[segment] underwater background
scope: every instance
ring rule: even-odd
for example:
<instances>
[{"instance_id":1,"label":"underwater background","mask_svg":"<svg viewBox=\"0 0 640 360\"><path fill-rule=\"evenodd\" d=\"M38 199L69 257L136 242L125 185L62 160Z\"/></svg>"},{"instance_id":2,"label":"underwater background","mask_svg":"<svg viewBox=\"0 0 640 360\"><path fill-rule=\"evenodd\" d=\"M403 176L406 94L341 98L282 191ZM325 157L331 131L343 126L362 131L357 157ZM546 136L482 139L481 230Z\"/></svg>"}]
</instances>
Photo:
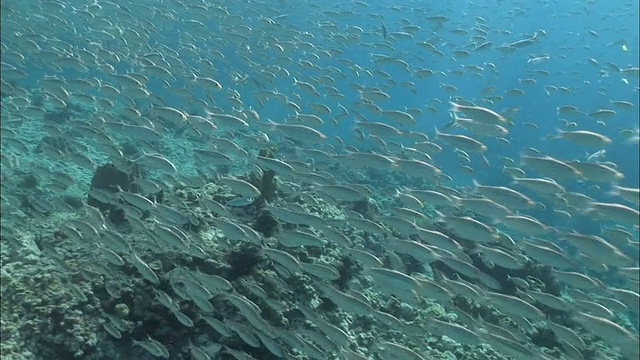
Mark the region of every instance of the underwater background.
<instances>
[{"instance_id":1,"label":"underwater background","mask_svg":"<svg viewBox=\"0 0 640 360\"><path fill-rule=\"evenodd\" d=\"M147 1L9 1L2 1L2 117L1 356L7 359L471 359L638 359L638 183L639 10L637 2L489 1Z\"/></svg>"}]
</instances>

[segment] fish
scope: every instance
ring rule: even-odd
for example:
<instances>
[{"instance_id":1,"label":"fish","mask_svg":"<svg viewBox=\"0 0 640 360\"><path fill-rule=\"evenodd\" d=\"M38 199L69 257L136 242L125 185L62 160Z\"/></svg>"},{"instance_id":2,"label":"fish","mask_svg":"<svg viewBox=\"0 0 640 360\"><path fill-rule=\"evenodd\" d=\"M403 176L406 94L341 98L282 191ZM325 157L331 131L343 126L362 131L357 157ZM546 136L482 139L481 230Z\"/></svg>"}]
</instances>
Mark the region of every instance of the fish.
<instances>
[{"instance_id":1,"label":"fish","mask_svg":"<svg viewBox=\"0 0 640 360\"><path fill-rule=\"evenodd\" d=\"M587 131L583 130L571 131L564 131L557 128L557 135L553 136L553 135L549 138L560 138L565 139L574 143L581 146L597 148L601 149L602 148L612 143L612 140L608 137L595 132Z\"/></svg>"},{"instance_id":2,"label":"fish","mask_svg":"<svg viewBox=\"0 0 640 360\"><path fill-rule=\"evenodd\" d=\"M279 244L285 247L311 246L320 247L324 246L325 242L318 236L312 233L303 231L298 231L286 230L279 233L277 240Z\"/></svg>"},{"instance_id":3,"label":"fish","mask_svg":"<svg viewBox=\"0 0 640 360\"><path fill-rule=\"evenodd\" d=\"M149 266L146 262L140 258L137 254L133 253L131 256L132 261L134 266L137 270L143 277L145 279L154 284L159 284L160 280L158 276Z\"/></svg>"},{"instance_id":4,"label":"fish","mask_svg":"<svg viewBox=\"0 0 640 360\"><path fill-rule=\"evenodd\" d=\"M393 342L383 341L373 346L376 348L371 350L372 353L380 354L382 356L386 358L390 357L390 356L416 360L425 360L426 358L417 353L413 350L407 347Z\"/></svg>"},{"instance_id":5,"label":"fish","mask_svg":"<svg viewBox=\"0 0 640 360\"><path fill-rule=\"evenodd\" d=\"M507 187L501 186L494 186L482 185L473 179L474 191L493 201L508 208L523 209L530 209L536 207L536 203L529 197L517 191Z\"/></svg>"},{"instance_id":6,"label":"fish","mask_svg":"<svg viewBox=\"0 0 640 360\"><path fill-rule=\"evenodd\" d=\"M266 169L274 171L278 174L283 176L287 176L291 175L295 170L291 165L284 161L277 159L266 157L261 156L257 156L256 163L260 166Z\"/></svg>"},{"instance_id":7,"label":"fish","mask_svg":"<svg viewBox=\"0 0 640 360\"><path fill-rule=\"evenodd\" d=\"M609 320L582 312L578 312L574 315L574 319L584 326L588 331L595 332L607 342L623 348L625 353L635 356L638 352L637 348L638 338L619 325Z\"/></svg>"},{"instance_id":8,"label":"fish","mask_svg":"<svg viewBox=\"0 0 640 360\"><path fill-rule=\"evenodd\" d=\"M416 121L414 117L410 114L406 112L398 110L383 110L380 114L381 117L387 118L393 121L402 126L402 125L409 126L416 125Z\"/></svg>"},{"instance_id":9,"label":"fish","mask_svg":"<svg viewBox=\"0 0 640 360\"><path fill-rule=\"evenodd\" d=\"M241 129L249 127L249 124L245 121L236 116L228 114L218 113L211 112L207 110L206 114L208 118L212 119L212 122L215 126L228 129Z\"/></svg>"},{"instance_id":10,"label":"fish","mask_svg":"<svg viewBox=\"0 0 640 360\"><path fill-rule=\"evenodd\" d=\"M523 241L520 246L525 254L527 254L544 264L552 266L555 268L565 269L571 266L574 262L561 251L551 248L533 243L528 241Z\"/></svg>"},{"instance_id":11,"label":"fish","mask_svg":"<svg viewBox=\"0 0 640 360\"><path fill-rule=\"evenodd\" d=\"M552 232L552 229L531 216L515 215L507 215L499 220L500 223L510 228L515 231L532 236L539 236L548 234Z\"/></svg>"},{"instance_id":12,"label":"fish","mask_svg":"<svg viewBox=\"0 0 640 360\"><path fill-rule=\"evenodd\" d=\"M248 198L256 198L262 195L261 191L252 184L248 182L241 179L231 178L222 178L218 180L222 184L230 188L232 192L243 197Z\"/></svg>"},{"instance_id":13,"label":"fish","mask_svg":"<svg viewBox=\"0 0 640 360\"><path fill-rule=\"evenodd\" d=\"M181 111L171 107L161 106L152 107L151 111L157 115L168 120L173 121L177 123L181 123L187 121L187 115Z\"/></svg>"},{"instance_id":14,"label":"fish","mask_svg":"<svg viewBox=\"0 0 640 360\"><path fill-rule=\"evenodd\" d=\"M481 123L488 124L499 124L507 122L506 118L492 110L483 107L463 105L455 102L450 102L450 105L452 105L451 111L455 112L459 112L463 114L469 118Z\"/></svg>"},{"instance_id":15,"label":"fish","mask_svg":"<svg viewBox=\"0 0 640 360\"><path fill-rule=\"evenodd\" d=\"M467 151L473 153L481 153L486 151L488 147L479 141L471 137L465 135L449 134L443 133L439 131L435 127L436 137L441 139L450 145L461 150Z\"/></svg>"},{"instance_id":16,"label":"fish","mask_svg":"<svg viewBox=\"0 0 640 360\"><path fill-rule=\"evenodd\" d=\"M557 179L572 179L579 178L583 175L581 172L566 162L554 158L550 156L521 156L523 166L524 165L530 167L545 176Z\"/></svg>"},{"instance_id":17,"label":"fish","mask_svg":"<svg viewBox=\"0 0 640 360\"><path fill-rule=\"evenodd\" d=\"M640 201L640 188L625 187L617 185L614 185L612 190L608 194L612 196L616 196L620 197L626 201L638 205Z\"/></svg>"},{"instance_id":18,"label":"fish","mask_svg":"<svg viewBox=\"0 0 640 360\"><path fill-rule=\"evenodd\" d=\"M305 272L313 275L321 279L329 281L334 281L339 279L340 277L338 270L328 265L321 264L307 263L302 263L302 266Z\"/></svg>"},{"instance_id":19,"label":"fish","mask_svg":"<svg viewBox=\"0 0 640 360\"><path fill-rule=\"evenodd\" d=\"M498 265L504 268L508 269L512 269L516 270L524 267L526 263L523 259L513 255L506 251L496 248L485 246L478 244L478 251L483 261L491 263L493 265Z\"/></svg>"},{"instance_id":20,"label":"fish","mask_svg":"<svg viewBox=\"0 0 640 360\"><path fill-rule=\"evenodd\" d=\"M195 158L201 161L206 164L218 166L227 165L231 163L233 159L226 154L214 150L200 149L195 148L193 151Z\"/></svg>"},{"instance_id":21,"label":"fish","mask_svg":"<svg viewBox=\"0 0 640 360\"><path fill-rule=\"evenodd\" d=\"M231 220L224 218L219 218L214 220L213 219L214 224L219 228L227 239L234 241L247 241L247 234L244 229Z\"/></svg>"},{"instance_id":22,"label":"fish","mask_svg":"<svg viewBox=\"0 0 640 360\"><path fill-rule=\"evenodd\" d=\"M148 336L147 340L138 341L136 340L133 341L134 344L141 347L153 355L157 357L168 358L170 357L170 353L166 347L156 340Z\"/></svg>"},{"instance_id":23,"label":"fish","mask_svg":"<svg viewBox=\"0 0 640 360\"><path fill-rule=\"evenodd\" d=\"M616 182L624 178L624 174L623 174L613 167L603 163L585 162L577 161L575 160L568 162L568 165L571 166L581 173L582 177L592 181L601 182Z\"/></svg>"},{"instance_id":24,"label":"fish","mask_svg":"<svg viewBox=\"0 0 640 360\"><path fill-rule=\"evenodd\" d=\"M298 259L286 252L275 249L265 248L263 250L266 256L270 259L279 264L285 268L292 273L303 272L302 266Z\"/></svg>"},{"instance_id":25,"label":"fish","mask_svg":"<svg viewBox=\"0 0 640 360\"><path fill-rule=\"evenodd\" d=\"M421 263L425 263L429 264L439 259L439 256L431 249L427 246L415 241L407 240L398 240L391 243L390 246L396 252L408 255L412 257Z\"/></svg>"},{"instance_id":26,"label":"fish","mask_svg":"<svg viewBox=\"0 0 640 360\"><path fill-rule=\"evenodd\" d=\"M462 127L474 134L480 136L499 137L503 137L509 135L509 130L501 125L495 124L488 124L476 121L472 119L460 118L454 115L454 119L444 128L451 126L457 126Z\"/></svg>"},{"instance_id":27,"label":"fish","mask_svg":"<svg viewBox=\"0 0 640 360\"><path fill-rule=\"evenodd\" d=\"M144 165L150 168L161 170L167 172L177 172L177 168L172 162L161 155L157 154L146 154L146 153L133 161L134 163Z\"/></svg>"},{"instance_id":28,"label":"fish","mask_svg":"<svg viewBox=\"0 0 640 360\"><path fill-rule=\"evenodd\" d=\"M400 136L402 135L402 132L398 129L392 126L382 122L360 121L356 121L355 123L357 127L367 133L383 137Z\"/></svg>"},{"instance_id":29,"label":"fish","mask_svg":"<svg viewBox=\"0 0 640 360\"><path fill-rule=\"evenodd\" d=\"M365 198L360 192L353 188L348 186L342 185L322 185L315 188L315 191L320 193L325 194L338 201L359 201Z\"/></svg>"},{"instance_id":30,"label":"fish","mask_svg":"<svg viewBox=\"0 0 640 360\"><path fill-rule=\"evenodd\" d=\"M276 130L277 131L286 137L293 138L299 141L302 141L306 143L318 143L326 140L326 135L321 132L310 127L304 125L290 124L282 124L271 122L264 124L263 128Z\"/></svg>"},{"instance_id":31,"label":"fish","mask_svg":"<svg viewBox=\"0 0 640 360\"><path fill-rule=\"evenodd\" d=\"M541 310L521 299L513 296L492 292L485 292L486 300L499 309L510 314L518 316L523 316L530 319L536 320L540 320L545 318Z\"/></svg>"},{"instance_id":32,"label":"fish","mask_svg":"<svg viewBox=\"0 0 640 360\"><path fill-rule=\"evenodd\" d=\"M512 211L507 207L487 198L464 198L452 197L455 201L455 206L458 208L467 210L473 212L478 215L487 216L496 219L504 218L506 216L512 214Z\"/></svg>"},{"instance_id":33,"label":"fish","mask_svg":"<svg viewBox=\"0 0 640 360\"><path fill-rule=\"evenodd\" d=\"M640 219L640 213L638 210L622 204L612 203L591 202L585 210L585 214L592 215L594 218L602 220L618 221L625 224L638 226Z\"/></svg>"},{"instance_id":34,"label":"fish","mask_svg":"<svg viewBox=\"0 0 640 360\"><path fill-rule=\"evenodd\" d=\"M599 109L588 114L588 116L598 119L608 119L617 114L616 113L615 111L610 109Z\"/></svg>"}]
</instances>

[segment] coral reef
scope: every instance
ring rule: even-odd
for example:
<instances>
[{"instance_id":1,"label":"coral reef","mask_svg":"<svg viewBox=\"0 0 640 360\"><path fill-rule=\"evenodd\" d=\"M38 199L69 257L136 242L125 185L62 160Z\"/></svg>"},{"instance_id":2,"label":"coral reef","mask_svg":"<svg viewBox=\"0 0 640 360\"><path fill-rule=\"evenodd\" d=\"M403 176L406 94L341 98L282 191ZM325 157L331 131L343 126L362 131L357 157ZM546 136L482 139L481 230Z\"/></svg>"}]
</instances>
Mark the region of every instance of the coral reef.
<instances>
[{"instance_id":1,"label":"coral reef","mask_svg":"<svg viewBox=\"0 0 640 360\"><path fill-rule=\"evenodd\" d=\"M18 187L25 190L36 189L38 186L38 178L32 173L21 173L23 172L17 170L16 175L20 176L20 180L17 183Z\"/></svg>"},{"instance_id":2,"label":"coral reef","mask_svg":"<svg viewBox=\"0 0 640 360\"><path fill-rule=\"evenodd\" d=\"M344 290L349 282L362 270L362 265L348 256L344 255L340 259L339 266L336 267L340 275L339 279L335 281L335 282L339 289Z\"/></svg>"},{"instance_id":3,"label":"coral reef","mask_svg":"<svg viewBox=\"0 0 640 360\"><path fill-rule=\"evenodd\" d=\"M8 248L16 245L4 245L2 275L0 280L2 291L2 331L3 335L2 348L3 359L84 359L99 358L97 345L100 325L101 309L99 301L93 294L89 283L82 281L65 271L60 271L60 266L49 258L42 256L36 246L19 249L22 260L9 256ZM19 239L10 239L2 238L4 242Z\"/></svg>"},{"instance_id":4,"label":"coral reef","mask_svg":"<svg viewBox=\"0 0 640 360\"><path fill-rule=\"evenodd\" d=\"M277 190L277 183L275 177L276 174L275 171L267 169L268 170L263 170L261 176L259 176L252 172L249 176L248 181L259 189L261 193L261 197L258 199L256 199L256 206L261 206L265 202L271 202L275 199ZM259 156L273 158L272 150L266 149L261 149L259 152Z\"/></svg>"},{"instance_id":5,"label":"coral reef","mask_svg":"<svg viewBox=\"0 0 640 360\"><path fill-rule=\"evenodd\" d=\"M90 188L102 190L109 192L114 193L121 189L125 191L138 192L138 187L134 180L139 177L139 170L135 170L130 174L122 171L112 164L107 164L98 167L95 172L91 181ZM111 204L105 203L88 194L87 199L87 204L97 208L108 215L108 217L112 223L117 225L126 222L123 210Z\"/></svg>"},{"instance_id":6,"label":"coral reef","mask_svg":"<svg viewBox=\"0 0 640 360\"><path fill-rule=\"evenodd\" d=\"M231 281L250 274L260 262L262 259L259 248L254 245L248 244L241 244L235 247L226 257L226 261L230 267L226 274L225 278Z\"/></svg>"},{"instance_id":7,"label":"coral reef","mask_svg":"<svg viewBox=\"0 0 640 360\"><path fill-rule=\"evenodd\" d=\"M269 237L274 235L276 231L278 226L278 222L271 213L265 210L261 210L258 214L253 225L253 229L261 233L266 237Z\"/></svg>"},{"instance_id":8,"label":"coral reef","mask_svg":"<svg viewBox=\"0 0 640 360\"><path fill-rule=\"evenodd\" d=\"M75 115L73 111L69 110L71 109L69 108L57 111L52 111L48 112L43 116L43 120L44 120L48 122L53 122L57 124L60 124L66 122L72 118Z\"/></svg>"},{"instance_id":9,"label":"coral reef","mask_svg":"<svg viewBox=\"0 0 640 360\"><path fill-rule=\"evenodd\" d=\"M64 154L74 150L74 148L70 141L64 138L57 136L44 136L36 146L34 150L35 154L45 153L45 148L48 147L59 151Z\"/></svg>"}]
</instances>

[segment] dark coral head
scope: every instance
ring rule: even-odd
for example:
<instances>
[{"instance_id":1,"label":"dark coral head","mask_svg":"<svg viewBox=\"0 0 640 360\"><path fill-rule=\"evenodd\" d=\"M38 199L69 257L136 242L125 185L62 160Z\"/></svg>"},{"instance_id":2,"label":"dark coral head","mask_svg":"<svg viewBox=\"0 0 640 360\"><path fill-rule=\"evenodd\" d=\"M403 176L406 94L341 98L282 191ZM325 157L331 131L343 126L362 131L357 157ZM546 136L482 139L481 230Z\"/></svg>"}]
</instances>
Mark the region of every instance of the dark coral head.
<instances>
[{"instance_id":1,"label":"dark coral head","mask_svg":"<svg viewBox=\"0 0 640 360\"><path fill-rule=\"evenodd\" d=\"M226 276L227 280L232 281L238 278L251 274L255 268L260 262L262 259L261 249L255 245L249 244L242 244L234 249L232 252L227 255L227 262L230 267Z\"/></svg>"}]
</instances>

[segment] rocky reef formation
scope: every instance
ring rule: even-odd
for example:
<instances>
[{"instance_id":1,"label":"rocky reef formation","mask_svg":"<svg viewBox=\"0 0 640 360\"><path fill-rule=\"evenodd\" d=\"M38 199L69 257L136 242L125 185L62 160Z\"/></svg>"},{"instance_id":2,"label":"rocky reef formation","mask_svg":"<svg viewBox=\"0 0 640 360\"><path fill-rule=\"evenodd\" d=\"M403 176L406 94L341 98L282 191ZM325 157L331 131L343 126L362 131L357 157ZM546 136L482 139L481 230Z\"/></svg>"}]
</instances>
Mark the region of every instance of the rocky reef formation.
<instances>
[{"instance_id":1,"label":"rocky reef formation","mask_svg":"<svg viewBox=\"0 0 640 360\"><path fill-rule=\"evenodd\" d=\"M127 173L122 171L112 164L107 164L98 167L95 172L91 181L90 190L104 191L111 194L116 193L120 190L131 192L139 192L139 188L135 182L136 178L140 178L140 170L132 164L133 172ZM91 191L87 197L87 204L97 208L107 215L110 221L116 225L126 222L123 210L117 206L102 201L91 195Z\"/></svg>"},{"instance_id":2,"label":"rocky reef formation","mask_svg":"<svg viewBox=\"0 0 640 360\"><path fill-rule=\"evenodd\" d=\"M272 170L262 170L262 174L250 173L247 181L260 190L261 194L260 198L256 200L255 205L259 207L263 205L266 202L271 202L275 199L277 191L277 183L275 177L276 173ZM273 158L272 150L266 149L261 149L259 152L259 156L270 158Z\"/></svg>"}]
</instances>

